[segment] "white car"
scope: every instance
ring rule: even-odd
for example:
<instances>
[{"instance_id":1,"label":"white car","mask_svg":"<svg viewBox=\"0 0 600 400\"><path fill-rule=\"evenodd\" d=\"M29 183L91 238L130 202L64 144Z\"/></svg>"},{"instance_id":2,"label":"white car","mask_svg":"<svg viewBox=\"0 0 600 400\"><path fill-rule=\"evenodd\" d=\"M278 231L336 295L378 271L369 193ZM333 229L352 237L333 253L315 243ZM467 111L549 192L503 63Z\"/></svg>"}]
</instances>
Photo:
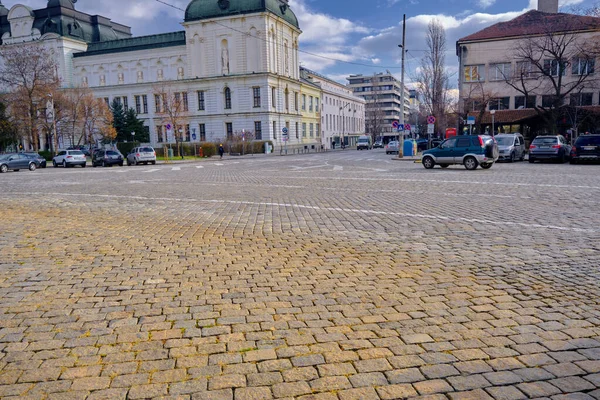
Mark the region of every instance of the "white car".
<instances>
[{"instance_id":1,"label":"white car","mask_svg":"<svg viewBox=\"0 0 600 400\"><path fill-rule=\"evenodd\" d=\"M146 164L156 164L156 154L155 150L151 147L147 146L141 146L143 147L138 147L131 150L131 152L127 154L127 166L136 165L141 163Z\"/></svg>"},{"instance_id":2,"label":"white car","mask_svg":"<svg viewBox=\"0 0 600 400\"><path fill-rule=\"evenodd\" d=\"M72 167L78 165L84 168L86 167L87 159L84 153L80 150L62 150L52 159L53 167L58 167L59 165L63 167Z\"/></svg>"}]
</instances>

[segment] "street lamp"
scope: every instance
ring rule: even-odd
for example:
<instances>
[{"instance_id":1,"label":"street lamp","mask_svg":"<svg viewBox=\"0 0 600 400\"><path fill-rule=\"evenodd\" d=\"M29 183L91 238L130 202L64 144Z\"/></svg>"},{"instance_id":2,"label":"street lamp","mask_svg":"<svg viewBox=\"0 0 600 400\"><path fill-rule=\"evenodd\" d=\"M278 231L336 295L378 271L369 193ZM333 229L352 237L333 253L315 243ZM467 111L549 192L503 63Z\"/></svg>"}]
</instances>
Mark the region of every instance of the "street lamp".
<instances>
[{"instance_id":1,"label":"street lamp","mask_svg":"<svg viewBox=\"0 0 600 400\"><path fill-rule=\"evenodd\" d=\"M52 137L55 142L52 145L54 152L55 156L57 154L58 142L57 134L56 129L56 123L55 114L54 103L53 94L49 92L48 96L50 99L50 103L52 119Z\"/></svg>"},{"instance_id":2,"label":"street lamp","mask_svg":"<svg viewBox=\"0 0 600 400\"><path fill-rule=\"evenodd\" d=\"M179 137L179 150L181 158L182 159L184 159L183 150L183 142L182 144L183 138L183 132L182 128L180 128L178 129Z\"/></svg>"},{"instance_id":3,"label":"street lamp","mask_svg":"<svg viewBox=\"0 0 600 400\"><path fill-rule=\"evenodd\" d=\"M492 135L494 138L495 134L495 118L494 120L496 111L495 109L490 110L490 111L492 118Z\"/></svg>"},{"instance_id":4,"label":"street lamp","mask_svg":"<svg viewBox=\"0 0 600 400\"><path fill-rule=\"evenodd\" d=\"M132 142L135 143L135 133L133 130L131 133L132 138Z\"/></svg>"},{"instance_id":5,"label":"street lamp","mask_svg":"<svg viewBox=\"0 0 600 400\"><path fill-rule=\"evenodd\" d=\"M341 145L342 149L345 148L345 121L345 109L351 107L352 104L349 101L346 105L339 107L339 109L342 113L342 118L343 116L342 123L342 138Z\"/></svg>"}]
</instances>

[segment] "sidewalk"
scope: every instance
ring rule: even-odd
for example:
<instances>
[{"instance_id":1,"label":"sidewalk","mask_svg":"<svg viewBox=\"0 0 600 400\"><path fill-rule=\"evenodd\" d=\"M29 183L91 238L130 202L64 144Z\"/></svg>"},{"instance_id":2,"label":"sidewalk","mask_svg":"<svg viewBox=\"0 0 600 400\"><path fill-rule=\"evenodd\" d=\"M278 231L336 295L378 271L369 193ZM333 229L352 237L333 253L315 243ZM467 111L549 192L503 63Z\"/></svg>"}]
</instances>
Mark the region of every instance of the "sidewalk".
<instances>
[{"instance_id":1,"label":"sidewalk","mask_svg":"<svg viewBox=\"0 0 600 400\"><path fill-rule=\"evenodd\" d=\"M181 164L203 162L222 162L233 161L241 159L255 158L268 156L268 154L260 153L255 154L248 154L236 156L232 156L225 154L222 159L217 155L210 157L206 157L202 158L198 157L194 159L183 159L176 157L172 158L167 161L165 160L157 160L157 165L168 164Z\"/></svg>"}]
</instances>

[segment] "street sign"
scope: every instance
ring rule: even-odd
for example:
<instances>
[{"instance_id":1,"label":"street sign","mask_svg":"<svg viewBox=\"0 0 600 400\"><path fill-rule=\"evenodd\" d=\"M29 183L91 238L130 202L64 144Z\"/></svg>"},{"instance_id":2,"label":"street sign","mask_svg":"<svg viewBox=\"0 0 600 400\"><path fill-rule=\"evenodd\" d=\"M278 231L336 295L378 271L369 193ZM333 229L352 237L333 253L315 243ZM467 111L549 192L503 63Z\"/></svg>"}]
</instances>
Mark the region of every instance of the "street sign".
<instances>
[{"instance_id":1,"label":"street sign","mask_svg":"<svg viewBox=\"0 0 600 400\"><path fill-rule=\"evenodd\" d=\"M402 124L398 123L397 129L400 133L400 131L404 131L405 129L405 128L404 124Z\"/></svg>"},{"instance_id":2,"label":"street sign","mask_svg":"<svg viewBox=\"0 0 600 400\"><path fill-rule=\"evenodd\" d=\"M404 130L409 131L411 131L411 125L409 124L405 124L404 126Z\"/></svg>"},{"instance_id":3,"label":"street sign","mask_svg":"<svg viewBox=\"0 0 600 400\"><path fill-rule=\"evenodd\" d=\"M197 136L196 136L195 132L193 135L192 133L192 140L194 140L195 141Z\"/></svg>"},{"instance_id":4,"label":"street sign","mask_svg":"<svg viewBox=\"0 0 600 400\"><path fill-rule=\"evenodd\" d=\"M467 120L467 124L470 125L474 125L475 123L475 117L473 116L468 116Z\"/></svg>"},{"instance_id":5,"label":"street sign","mask_svg":"<svg viewBox=\"0 0 600 400\"><path fill-rule=\"evenodd\" d=\"M427 119L427 123L430 124L435 124L436 120L437 119L433 116L428 116Z\"/></svg>"},{"instance_id":6,"label":"street sign","mask_svg":"<svg viewBox=\"0 0 600 400\"><path fill-rule=\"evenodd\" d=\"M286 135L288 134L288 129L287 127L283 127L282 130L283 134Z\"/></svg>"},{"instance_id":7,"label":"street sign","mask_svg":"<svg viewBox=\"0 0 600 400\"><path fill-rule=\"evenodd\" d=\"M428 124L427 134L431 134L435 133L435 124Z\"/></svg>"},{"instance_id":8,"label":"street sign","mask_svg":"<svg viewBox=\"0 0 600 400\"><path fill-rule=\"evenodd\" d=\"M172 129L172 125L169 123L167 123L166 126L167 131L170 131Z\"/></svg>"},{"instance_id":9,"label":"street sign","mask_svg":"<svg viewBox=\"0 0 600 400\"><path fill-rule=\"evenodd\" d=\"M392 122L392 126L394 129L398 129L399 127L399 123L398 121L394 121Z\"/></svg>"}]
</instances>

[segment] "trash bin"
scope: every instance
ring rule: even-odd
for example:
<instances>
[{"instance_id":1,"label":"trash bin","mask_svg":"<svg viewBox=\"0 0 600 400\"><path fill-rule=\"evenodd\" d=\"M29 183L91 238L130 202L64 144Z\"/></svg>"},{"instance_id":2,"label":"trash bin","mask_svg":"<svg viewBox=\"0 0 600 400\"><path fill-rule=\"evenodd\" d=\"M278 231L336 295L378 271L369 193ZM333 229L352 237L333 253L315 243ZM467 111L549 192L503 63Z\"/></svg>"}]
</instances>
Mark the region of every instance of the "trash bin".
<instances>
[{"instance_id":1,"label":"trash bin","mask_svg":"<svg viewBox=\"0 0 600 400\"><path fill-rule=\"evenodd\" d=\"M408 157L409 156L416 156L417 152L417 144L415 140L410 140L410 139L404 141L403 150L403 155Z\"/></svg>"},{"instance_id":2,"label":"trash bin","mask_svg":"<svg viewBox=\"0 0 600 400\"><path fill-rule=\"evenodd\" d=\"M174 153L172 148L168 148L168 152L167 152L169 160L170 159L174 157Z\"/></svg>"}]
</instances>

